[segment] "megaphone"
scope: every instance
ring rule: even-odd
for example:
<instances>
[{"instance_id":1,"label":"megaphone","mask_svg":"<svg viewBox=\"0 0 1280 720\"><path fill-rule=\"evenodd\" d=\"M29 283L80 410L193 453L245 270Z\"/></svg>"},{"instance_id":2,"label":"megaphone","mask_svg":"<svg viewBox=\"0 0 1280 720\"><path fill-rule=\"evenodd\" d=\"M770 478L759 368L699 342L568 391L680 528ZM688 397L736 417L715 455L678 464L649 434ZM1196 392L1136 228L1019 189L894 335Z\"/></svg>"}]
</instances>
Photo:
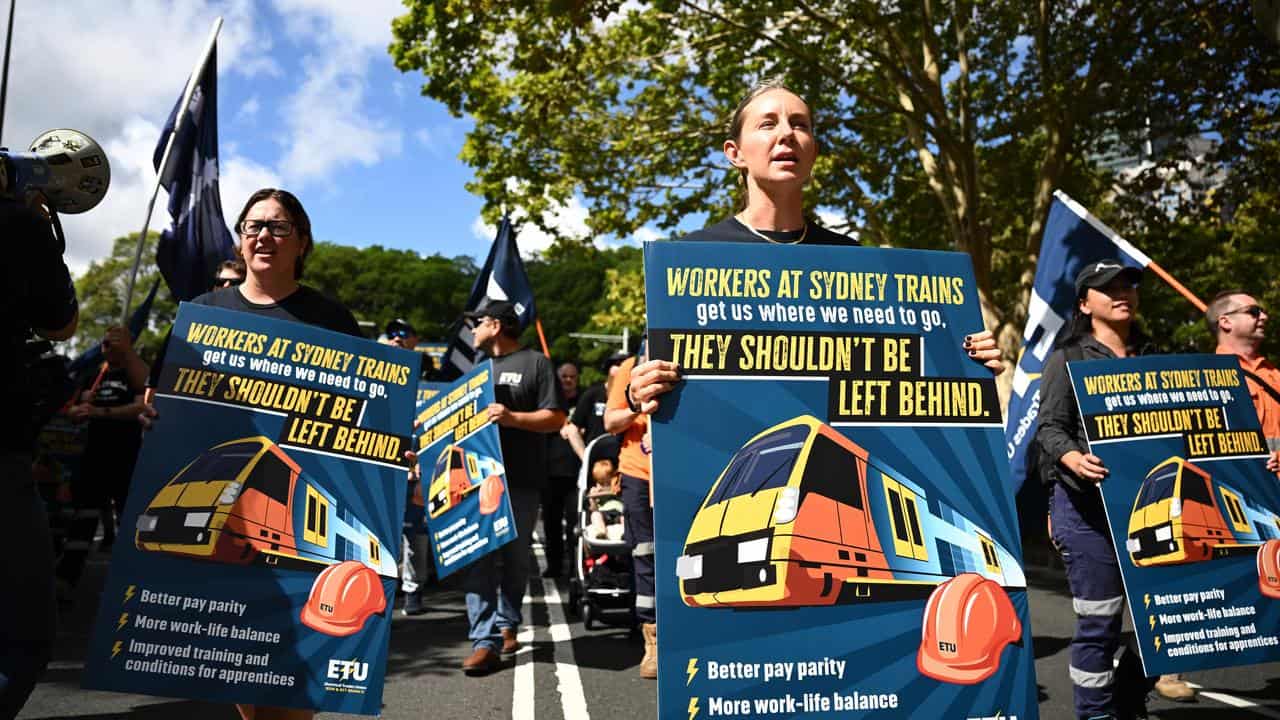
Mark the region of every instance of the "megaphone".
<instances>
[{"instance_id":1,"label":"megaphone","mask_svg":"<svg viewBox=\"0 0 1280 720\"><path fill-rule=\"evenodd\" d=\"M14 153L0 148L0 196L23 200L32 192L42 192L53 211L72 214L84 212L96 206L104 197L110 182L110 169L106 155L99 144L84 133L69 129L57 129L44 132L35 139L26 153Z\"/></svg>"}]
</instances>

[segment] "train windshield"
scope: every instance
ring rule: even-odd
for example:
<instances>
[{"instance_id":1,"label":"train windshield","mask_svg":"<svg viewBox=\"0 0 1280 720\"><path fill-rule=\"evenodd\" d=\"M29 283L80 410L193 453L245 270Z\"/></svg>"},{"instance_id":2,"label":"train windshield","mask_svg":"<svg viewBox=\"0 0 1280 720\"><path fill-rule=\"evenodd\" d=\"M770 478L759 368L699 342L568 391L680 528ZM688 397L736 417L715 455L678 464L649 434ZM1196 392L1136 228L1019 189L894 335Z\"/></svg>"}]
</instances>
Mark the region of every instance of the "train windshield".
<instances>
[{"instance_id":1,"label":"train windshield","mask_svg":"<svg viewBox=\"0 0 1280 720\"><path fill-rule=\"evenodd\" d=\"M1137 507L1144 507L1153 503L1172 497L1179 466L1175 464L1159 472L1151 474L1144 483Z\"/></svg>"},{"instance_id":2,"label":"train windshield","mask_svg":"<svg viewBox=\"0 0 1280 720\"><path fill-rule=\"evenodd\" d=\"M810 433L810 427L803 425L795 425L777 431L759 439L740 450L733 458L720 483L705 504L709 506L739 495L751 495L764 490L785 486L806 439Z\"/></svg>"},{"instance_id":3,"label":"train windshield","mask_svg":"<svg viewBox=\"0 0 1280 720\"><path fill-rule=\"evenodd\" d=\"M243 442L209 450L202 455L184 472L174 479L171 483L205 482L212 481L235 480L246 464L258 453L262 450L262 444L255 442Z\"/></svg>"},{"instance_id":4,"label":"train windshield","mask_svg":"<svg viewBox=\"0 0 1280 720\"><path fill-rule=\"evenodd\" d=\"M451 466L457 468L463 467L463 458L461 450L456 447L450 447L444 452L442 452L436 463L433 473L433 477L438 477L447 471Z\"/></svg>"}]
</instances>

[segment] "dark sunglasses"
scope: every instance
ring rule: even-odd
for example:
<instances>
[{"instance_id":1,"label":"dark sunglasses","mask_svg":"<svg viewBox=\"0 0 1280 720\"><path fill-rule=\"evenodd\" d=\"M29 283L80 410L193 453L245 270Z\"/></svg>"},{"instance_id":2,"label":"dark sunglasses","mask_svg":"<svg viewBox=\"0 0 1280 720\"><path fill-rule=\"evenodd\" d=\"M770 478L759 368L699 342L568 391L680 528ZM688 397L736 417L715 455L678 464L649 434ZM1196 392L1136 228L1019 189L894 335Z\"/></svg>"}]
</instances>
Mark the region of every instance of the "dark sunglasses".
<instances>
[{"instance_id":1,"label":"dark sunglasses","mask_svg":"<svg viewBox=\"0 0 1280 720\"><path fill-rule=\"evenodd\" d=\"M238 286L243 282L243 278L234 278L218 277L215 281L216 286L221 287L225 287Z\"/></svg>"},{"instance_id":2,"label":"dark sunglasses","mask_svg":"<svg viewBox=\"0 0 1280 720\"><path fill-rule=\"evenodd\" d=\"M1244 313L1249 315L1256 319L1257 319L1267 312L1259 305L1256 304L1240 308L1222 314L1229 315L1233 314Z\"/></svg>"},{"instance_id":3,"label":"dark sunglasses","mask_svg":"<svg viewBox=\"0 0 1280 720\"><path fill-rule=\"evenodd\" d=\"M406 338L410 335L409 331L401 329L391 331L387 334L389 338Z\"/></svg>"}]
</instances>

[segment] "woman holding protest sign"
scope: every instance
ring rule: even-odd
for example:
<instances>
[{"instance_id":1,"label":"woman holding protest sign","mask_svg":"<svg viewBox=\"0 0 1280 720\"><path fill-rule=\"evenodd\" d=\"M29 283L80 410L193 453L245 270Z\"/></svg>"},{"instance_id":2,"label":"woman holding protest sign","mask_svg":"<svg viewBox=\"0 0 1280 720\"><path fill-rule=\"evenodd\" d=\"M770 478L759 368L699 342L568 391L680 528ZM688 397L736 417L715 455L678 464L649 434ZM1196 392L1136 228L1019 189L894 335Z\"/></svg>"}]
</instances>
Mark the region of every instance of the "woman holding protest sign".
<instances>
[{"instance_id":1,"label":"woman holding protest sign","mask_svg":"<svg viewBox=\"0 0 1280 720\"><path fill-rule=\"evenodd\" d=\"M1145 717L1145 696L1155 683L1145 678L1138 655L1127 647L1118 664L1113 661L1120 644L1125 592L1100 493L1094 487L1110 473L1099 457L1089 452L1085 431L1065 364L1070 361L1124 358L1139 354L1144 339L1134 325L1141 271L1110 260L1087 265L1076 278L1077 307L1065 335L1045 364L1040 393L1039 426L1034 444L1041 475L1051 487L1050 512L1052 538L1066 565L1077 623L1071 646L1070 676L1074 687L1075 712L1079 718L1112 718Z\"/></svg>"},{"instance_id":2,"label":"woman holding protest sign","mask_svg":"<svg viewBox=\"0 0 1280 720\"><path fill-rule=\"evenodd\" d=\"M302 276L304 263L314 246L309 218L300 201L289 191L265 187L252 194L239 214L235 228L238 238L236 253L245 262L246 274L242 284L220 288L195 298L194 303L311 325L358 337L363 337L352 313L342 304L299 282ZM316 716L312 710L238 705L237 709L245 720L305 720ZM152 402L153 390L149 387L140 421L147 429L160 419ZM150 386L154 388L160 376L164 355L163 349L154 366Z\"/></svg>"},{"instance_id":3,"label":"woman holding protest sign","mask_svg":"<svg viewBox=\"0 0 1280 720\"><path fill-rule=\"evenodd\" d=\"M804 192L819 151L813 114L805 101L779 81L767 81L752 88L735 109L729 121L723 150L730 164L737 169L745 193L742 208L736 215L682 238L687 241L736 242L784 244L857 245L858 241L817 225L805 215ZM609 432L623 435L622 455L627 458L629 445L647 457L649 451L646 431L636 431L637 424L647 427L647 417L657 409L660 397L674 388L681 378L679 365L667 360L656 359L640 362L619 373L604 419ZM641 477L629 473L625 460L623 466L623 498L626 509L625 526L638 555L652 551L652 513L648 472ZM646 653L641 665L642 677L656 676L656 629L653 606L643 590L653 588L652 562L636 562L637 617L645 624ZM963 346L969 357L998 373L1004 368L992 333L984 330L965 337ZM648 536L632 535L647 530Z\"/></svg>"}]
</instances>

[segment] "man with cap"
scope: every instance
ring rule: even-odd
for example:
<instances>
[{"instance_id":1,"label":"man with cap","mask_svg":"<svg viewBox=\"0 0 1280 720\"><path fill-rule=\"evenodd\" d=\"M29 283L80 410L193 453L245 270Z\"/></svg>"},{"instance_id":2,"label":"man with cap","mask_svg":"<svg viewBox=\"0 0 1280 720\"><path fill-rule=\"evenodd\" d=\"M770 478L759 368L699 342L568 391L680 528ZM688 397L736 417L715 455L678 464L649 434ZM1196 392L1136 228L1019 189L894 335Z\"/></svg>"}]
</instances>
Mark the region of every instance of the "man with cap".
<instances>
[{"instance_id":1,"label":"man with cap","mask_svg":"<svg viewBox=\"0 0 1280 720\"><path fill-rule=\"evenodd\" d=\"M1097 486L1109 473L1102 460L1090 452L1066 366L1068 362L1097 359L1116 359L1142 354L1143 339L1134 325L1141 271L1114 261L1100 261L1085 266L1076 277L1077 300L1073 316L1045 364L1040 391L1039 427L1033 444L1043 481L1050 486L1051 538L1064 559L1077 622L1071 644L1069 674L1072 684L1077 719L1123 720L1145 716L1145 697L1155 682L1145 678L1137 653L1127 646L1116 659L1120 644L1125 596L1116 553Z\"/></svg>"},{"instance_id":2,"label":"man with cap","mask_svg":"<svg viewBox=\"0 0 1280 720\"><path fill-rule=\"evenodd\" d=\"M464 583L473 652L461 666L468 675L485 675L500 667L500 655L513 656L518 648L517 631L522 621L521 606L529 572L529 544L536 518L541 492L547 481L546 434L558 431L567 419L560 407L557 379L550 359L519 344L520 324L513 303L486 298L477 309L463 314L472 329L473 345L491 359L496 401L487 408L488 418L498 425L509 496L516 523L517 539L478 559L468 570Z\"/></svg>"},{"instance_id":3,"label":"man with cap","mask_svg":"<svg viewBox=\"0 0 1280 720\"><path fill-rule=\"evenodd\" d=\"M591 386L581 393L572 415L570 424L565 426L562 432L581 458L586 447L595 438L605 434L604 419L608 395L608 389L621 364L631 356L624 351L618 351L607 357L601 364L601 368L606 374L606 381Z\"/></svg>"},{"instance_id":4,"label":"man with cap","mask_svg":"<svg viewBox=\"0 0 1280 720\"><path fill-rule=\"evenodd\" d=\"M1242 290L1227 290L1217 294L1208 305L1205 318L1217 342L1216 353L1236 356L1245 375L1246 383L1270 451L1267 467L1273 472L1280 470L1280 371L1259 352L1265 336L1265 324L1270 317L1253 296Z\"/></svg>"}]
</instances>

